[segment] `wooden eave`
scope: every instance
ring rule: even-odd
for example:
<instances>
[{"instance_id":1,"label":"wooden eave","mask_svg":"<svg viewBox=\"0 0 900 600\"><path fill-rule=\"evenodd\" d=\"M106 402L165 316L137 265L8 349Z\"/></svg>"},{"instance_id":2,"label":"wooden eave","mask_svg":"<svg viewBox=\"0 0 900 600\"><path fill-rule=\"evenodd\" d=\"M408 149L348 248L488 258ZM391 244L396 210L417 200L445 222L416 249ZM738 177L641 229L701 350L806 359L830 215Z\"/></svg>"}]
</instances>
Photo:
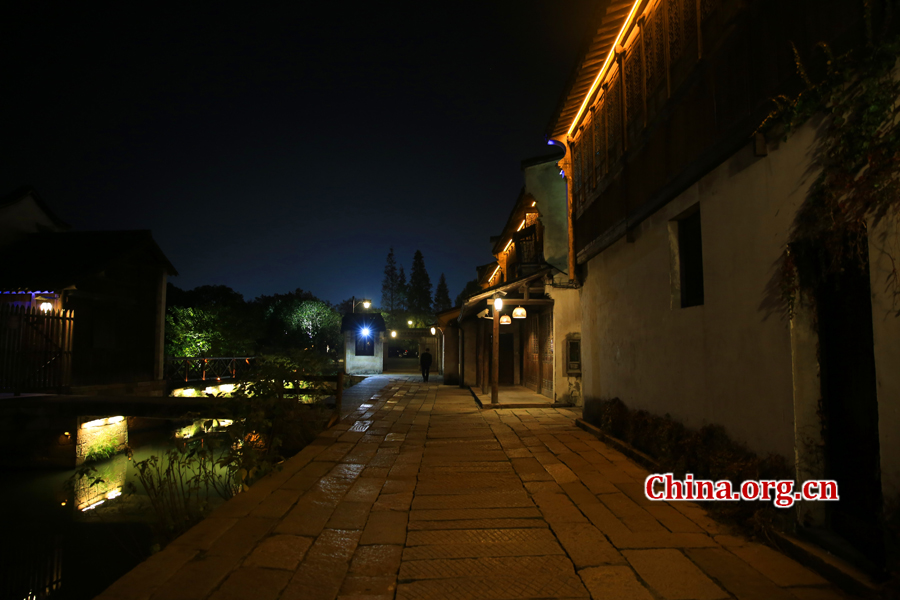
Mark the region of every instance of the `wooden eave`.
<instances>
[{"instance_id":1,"label":"wooden eave","mask_svg":"<svg viewBox=\"0 0 900 600\"><path fill-rule=\"evenodd\" d=\"M555 114L547 128L547 139L557 137L567 133L585 98L610 52L614 51L613 47L617 35L625 21L635 0L610 0L604 9L598 10L598 22L566 90L563 94Z\"/></svg>"}]
</instances>

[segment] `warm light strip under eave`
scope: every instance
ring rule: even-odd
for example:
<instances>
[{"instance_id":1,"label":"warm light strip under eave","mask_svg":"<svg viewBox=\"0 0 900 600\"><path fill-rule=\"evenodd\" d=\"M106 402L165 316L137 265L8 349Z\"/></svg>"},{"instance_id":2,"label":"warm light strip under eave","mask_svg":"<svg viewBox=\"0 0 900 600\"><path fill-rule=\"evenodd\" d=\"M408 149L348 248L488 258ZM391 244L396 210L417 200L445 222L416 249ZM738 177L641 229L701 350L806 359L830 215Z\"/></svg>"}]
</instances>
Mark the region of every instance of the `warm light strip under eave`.
<instances>
[{"instance_id":1,"label":"warm light strip under eave","mask_svg":"<svg viewBox=\"0 0 900 600\"><path fill-rule=\"evenodd\" d=\"M503 252L506 252L512 243L513 240L511 238L504 248Z\"/></svg>"},{"instance_id":2,"label":"warm light strip under eave","mask_svg":"<svg viewBox=\"0 0 900 600\"><path fill-rule=\"evenodd\" d=\"M500 268L500 266L499 264L489 279L489 283L491 282L496 275Z\"/></svg>"},{"instance_id":3,"label":"warm light strip under eave","mask_svg":"<svg viewBox=\"0 0 900 600\"><path fill-rule=\"evenodd\" d=\"M615 56L615 50L620 44L621 39L628 27L631 23L638 7L642 2L642 0L635 0L635 1L620 31L616 37L613 45L602 67L585 98L568 131L566 136L571 137L572 133L576 127L584 113L590 100L595 92L607 71L611 63L611 59Z\"/></svg>"}]
</instances>

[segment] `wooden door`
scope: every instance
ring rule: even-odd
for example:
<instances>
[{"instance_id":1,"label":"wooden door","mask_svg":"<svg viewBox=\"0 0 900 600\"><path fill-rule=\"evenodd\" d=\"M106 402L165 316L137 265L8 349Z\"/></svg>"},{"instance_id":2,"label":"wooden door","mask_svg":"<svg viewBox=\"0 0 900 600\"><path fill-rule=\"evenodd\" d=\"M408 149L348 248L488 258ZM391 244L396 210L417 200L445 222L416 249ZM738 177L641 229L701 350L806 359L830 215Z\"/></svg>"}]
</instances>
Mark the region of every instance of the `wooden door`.
<instances>
[{"instance_id":1,"label":"wooden door","mask_svg":"<svg viewBox=\"0 0 900 600\"><path fill-rule=\"evenodd\" d=\"M523 377L524 385L535 392L540 392L541 386L541 378L540 373L541 369L538 331L539 329L539 319L536 311L530 311L524 324L523 373Z\"/></svg>"},{"instance_id":2,"label":"wooden door","mask_svg":"<svg viewBox=\"0 0 900 600\"><path fill-rule=\"evenodd\" d=\"M498 385L514 385L514 337L512 333L502 333L499 339L499 362Z\"/></svg>"},{"instance_id":3,"label":"wooden door","mask_svg":"<svg viewBox=\"0 0 900 600\"><path fill-rule=\"evenodd\" d=\"M554 398L554 387L553 382L554 376L553 353L554 355L553 340L552 309L546 309L540 315L540 321L539 340L541 359L540 365L541 385L540 393L550 398Z\"/></svg>"}]
</instances>

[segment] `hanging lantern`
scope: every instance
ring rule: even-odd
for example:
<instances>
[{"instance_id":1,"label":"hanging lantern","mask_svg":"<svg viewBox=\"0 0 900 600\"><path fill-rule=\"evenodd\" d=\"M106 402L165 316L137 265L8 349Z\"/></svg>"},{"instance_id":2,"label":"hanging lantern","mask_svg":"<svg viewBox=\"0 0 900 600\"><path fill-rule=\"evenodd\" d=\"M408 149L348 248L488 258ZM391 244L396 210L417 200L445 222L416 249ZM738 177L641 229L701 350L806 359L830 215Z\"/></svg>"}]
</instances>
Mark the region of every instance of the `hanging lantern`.
<instances>
[{"instance_id":1,"label":"hanging lantern","mask_svg":"<svg viewBox=\"0 0 900 600\"><path fill-rule=\"evenodd\" d=\"M525 309L523 307L519 306L513 310L512 315L513 318L521 319L526 318L527 314Z\"/></svg>"},{"instance_id":2,"label":"hanging lantern","mask_svg":"<svg viewBox=\"0 0 900 600\"><path fill-rule=\"evenodd\" d=\"M502 325L506 325L511 324L511 318L507 315L502 315L500 318L500 324Z\"/></svg>"}]
</instances>

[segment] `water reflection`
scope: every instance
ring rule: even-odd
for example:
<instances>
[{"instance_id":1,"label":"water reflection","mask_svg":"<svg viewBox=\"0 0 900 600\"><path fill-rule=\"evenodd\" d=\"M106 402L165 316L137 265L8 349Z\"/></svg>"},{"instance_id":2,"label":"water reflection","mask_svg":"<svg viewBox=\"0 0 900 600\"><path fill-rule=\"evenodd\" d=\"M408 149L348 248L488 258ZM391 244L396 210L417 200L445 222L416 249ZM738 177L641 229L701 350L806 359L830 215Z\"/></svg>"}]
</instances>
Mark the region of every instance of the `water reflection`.
<instances>
[{"instance_id":1,"label":"water reflection","mask_svg":"<svg viewBox=\"0 0 900 600\"><path fill-rule=\"evenodd\" d=\"M0 510L6 519L0 553L0 598L27 599L79 600L93 598L150 554L154 541L150 526L153 516L148 500L137 481L134 463L155 456L160 457L177 445L203 443L207 428L212 433L224 424L220 421L213 428L184 423L173 424L160 421L165 427L149 431L133 431L128 435L133 456L122 453L90 465L94 471L86 477L74 479L75 469L56 471L37 470L4 472L3 492L0 496ZM187 427L198 431L187 439L176 437L176 432ZM137 493L128 494L129 483L134 483Z\"/></svg>"}]
</instances>

